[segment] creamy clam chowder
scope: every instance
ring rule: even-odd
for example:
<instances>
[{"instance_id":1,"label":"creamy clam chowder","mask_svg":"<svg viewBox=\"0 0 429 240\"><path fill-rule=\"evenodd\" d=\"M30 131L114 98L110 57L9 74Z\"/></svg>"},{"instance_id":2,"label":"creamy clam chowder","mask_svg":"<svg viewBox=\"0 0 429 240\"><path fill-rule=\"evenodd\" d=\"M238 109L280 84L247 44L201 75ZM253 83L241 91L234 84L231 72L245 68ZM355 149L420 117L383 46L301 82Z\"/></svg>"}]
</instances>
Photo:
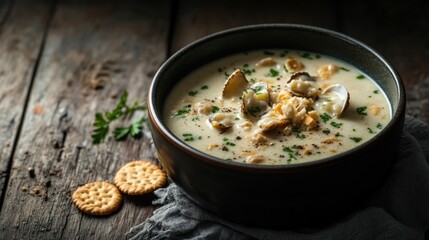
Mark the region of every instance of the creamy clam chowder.
<instances>
[{"instance_id":1,"label":"creamy clam chowder","mask_svg":"<svg viewBox=\"0 0 429 240\"><path fill-rule=\"evenodd\" d=\"M388 122L391 117L390 107L384 92L367 75L346 62L325 55L303 51L275 50L271 49L240 53L217 60L193 71L178 83L171 91L164 107L164 120L167 126L177 137L198 150L225 160L253 164L288 164L301 163L325 158L351 149L375 136Z\"/></svg>"}]
</instances>

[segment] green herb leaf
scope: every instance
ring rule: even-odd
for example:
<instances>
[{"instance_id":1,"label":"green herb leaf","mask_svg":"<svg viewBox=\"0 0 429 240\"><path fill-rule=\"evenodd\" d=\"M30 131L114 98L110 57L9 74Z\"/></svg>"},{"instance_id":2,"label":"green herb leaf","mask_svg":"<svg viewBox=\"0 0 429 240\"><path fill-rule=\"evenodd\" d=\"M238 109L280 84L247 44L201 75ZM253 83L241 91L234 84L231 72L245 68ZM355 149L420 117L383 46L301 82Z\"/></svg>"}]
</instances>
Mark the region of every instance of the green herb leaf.
<instances>
[{"instance_id":1,"label":"green herb leaf","mask_svg":"<svg viewBox=\"0 0 429 240\"><path fill-rule=\"evenodd\" d=\"M110 112L108 111L103 114L99 112L95 114L95 119L93 124L94 128L92 134L92 140L93 144L98 144L104 141L107 136L109 132L109 127L112 122L116 120L130 117L137 111L142 110L146 110L146 105L141 103L136 99L128 107L127 103L128 93L126 90L121 96L117 104L114 109ZM142 117L142 118L133 123L127 127L119 127L115 128L113 134L116 140L120 140L126 137L130 132L132 136L137 136L141 131L142 123L146 120Z\"/></svg>"},{"instance_id":2,"label":"green herb leaf","mask_svg":"<svg viewBox=\"0 0 429 240\"><path fill-rule=\"evenodd\" d=\"M109 129L109 122L105 121L101 113L96 113L96 115L95 120L93 125L94 127L92 135L92 140L93 144L98 144L102 142L106 137L108 133Z\"/></svg>"},{"instance_id":3,"label":"green herb leaf","mask_svg":"<svg viewBox=\"0 0 429 240\"><path fill-rule=\"evenodd\" d=\"M340 128L342 125L342 123L338 123L333 121L329 124L332 126L336 128Z\"/></svg>"},{"instance_id":4,"label":"green herb leaf","mask_svg":"<svg viewBox=\"0 0 429 240\"><path fill-rule=\"evenodd\" d=\"M344 67L339 67L339 69L344 71L349 72L350 70Z\"/></svg>"},{"instance_id":5,"label":"green herb leaf","mask_svg":"<svg viewBox=\"0 0 429 240\"><path fill-rule=\"evenodd\" d=\"M313 58L310 53L306 52L302 54L301 57L308 59L313 60Z\"/></svg>"},{"instance_id":6,"label":"green herb leaf","mask_svg":"<svg viewBox=\"0 0 429 240\"><path fill-rule=\"evenodd\" d=\"M203 90L207 90L208 89L208 85L205 85L200 88Z\"/></svg>"},{"instance_id":7,"label":"green herb leaf","mask_svg":"<svg viewBox=\"0 0 429 240\"><path fill-rule=\"evenodd\" d=\"M131 124L130 129L131 136L135 138L139 136L142 132L143 125L146 121L146 119L144 118L142 118L136 121Z\"/></svg>"},{"instance_id":8,"label":"green herb leaf","mask_svg":"<svg viewBox=\"0 0 429 240\"><path fill-rule=\"evenodd\" d=\"M192 91L188 92L189 97L190 96L194 96L197 95L198 91Z\"/></svg>"},{"instance_id":9,"label":"green herb leaf","mask_svg":"<svg viewBox=\"0 0 429 240\"><path fill-rule=\"evenodd\" d=\"M379 129L383 129L381 128L383 127L381 123L379 123L375 126Z\"/></svg>"},{"instance_id":10,"label":"green herb leaf","mask_svg":"<svg viewBox=\"0 0 429 240\"><path fill-rule=\"evenodd\" d=\"M361 141L363 139L360 137L350 137L350 139L357 143Z\"/></svg>"},{"instance_id":11,"label":"green herb leaf","mask_svg":"<svg viewBox=\"0 0 429 240\"><path fill-rule=\"evenodd\" d=\"M331 133L330 132L330 130L329 129L325 129L321 131L324 133L327 134Z\"/></svg>"},{"instance_id":12,"label":"green herb leaf","mask_svg":"<svg viewBox=\"0 0 429 240\"><path fill-rule=\"evenodd\" d=\"M120 140L125 139L130 132L130 128L128 127L119 127L115 128L114 132L114 136L116 140Z\"/></svg>"},{"instance_id":13,"label":"green herb leaf","mask_svg":"<svg viewBox=\"0 0 429 240\"><path fill-rule=\"evenodd\" d=\"M359 115L365 115L363 116L367 115L367 111L366 113L367 107L365 106L361 106L363 107L357 107L356 110Z\"/></svg>"},{"instance_id":14,"label":"green herb leaf","mask_svg":"<svg viewBox=\"0 0 429 240\"><path fill-rule=\"evenodd\" d=\"M341 135L338 131L335 135L335 137L343 137L343 135Z\"/></svg>"},{"instance_id":15,"label":"green herb leaf","mask_svg":"<svg viewBox=\"0 0 429 240\"><path fill-rule=\"evenodd\" d=\"M321 116L320 114L320 118L321 118L324 123L325 121L325 123L331 119L331 116L329 114L325 113L324 112Z\"/></svg>"},{"instance_id":16,"label":"green herb leaf","mask_svg":"<svg viewBox=\"0 0 429 240\"><path fill-rule=\"evenodd\" d=\"M216 113L220 110L219 107L215 106L212 106L211 108L211 112L214 113Z\"/></svg>"},{"instance_id":17,"label":"green herb leaf","mask_svg":"<svg viewBox=\"0 0 429 240\"><path fill-rule=\"evenodd\" d=\"M379 90L374 90L373 92L374 94L378 94L379 92Z\"/></svg>"},{"instance_id":18,"label":"green herb leaf","mask_svg":"<svg viewBox=\"0 0 429 240\"><path fill-rule=\"evenodd\" d=\"M288 161L289 163L291 160L295 160L298 159L294 156L298 154L298 153L294 151L289 147L284 147L283 150L284 152L288 153L289 158Z\"/></svg>"},{"instance_id":19,"label":"green herb leaf","mask_svg":"<svg viewBox=\"0 0 429 240\"><path fill-rule=\"evenodd\" d=\"M274 69L270 69L270 75L271 77L275 77L279 75L279 72L278 71Z\"/></svg>"},{"instance_id":20,"label":"green herb leaf","mask_svg":"<svg viewBox=\"0 0 429 240\"><path fill-rule=\"evenodd\" d=\"M296 137L300 139L305 139L306 137L306 135L302 134L296 134Z\"/></svg>"},{"instance_id":21,"label":"green herb leaf","mask_svg":"<svg viewBox=\"0 0 429 240\"><path fill-rule=\"evenodd\" d=\"M363 79L365 79L365 76L361 74L356 77L356 78L360 80Z\"/></svg>"}]
</instances>

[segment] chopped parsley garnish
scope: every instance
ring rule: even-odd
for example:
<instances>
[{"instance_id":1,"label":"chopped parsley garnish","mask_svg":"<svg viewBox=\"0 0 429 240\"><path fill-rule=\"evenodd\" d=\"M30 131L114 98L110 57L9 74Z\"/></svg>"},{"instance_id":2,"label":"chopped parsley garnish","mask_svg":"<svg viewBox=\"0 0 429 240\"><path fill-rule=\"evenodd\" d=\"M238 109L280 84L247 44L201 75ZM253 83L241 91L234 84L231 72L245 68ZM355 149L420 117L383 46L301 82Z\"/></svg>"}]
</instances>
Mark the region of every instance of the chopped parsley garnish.
<instances>
[{"instance_id":1,"label":"chopped parsley garnish","mask_svg":"<svg viewBox=\"0 0 429 240\"><path fill-rule=\"evenodd\" d=\"M244 69L241 70L243 71L245 75L251 75L254 71L255 73L255 69L242 68Z\"/></svg>"},{"instance_id":2,"label":"chopped parsley garnish","mask_svg":"<svg viewBox=\"0 0 429 240\"><path fill-rule=\"evenodd\" d=\"M300 139L304 139L307 137L303 134L296 134L296 137Z\"/></svg>"},{"instance_id":3,"label":"chopped parsley garnish","mask_svg":"<svg viewBox=\"0 0 429 240\"><path fill-rule=\"evenodd\" d=\"M339 67L339 69L344 71L349 72L350 70L344 67Z\"/></svg>"},{"instance_id":4,"label":"chopped parsley garnish","mask_svg":"<svg viewBox=\"0 0 429 240\"><path fill-rule=\"evenodd\" d=\"M327 134L331 133L330 132L330 130L329 129L325 129L321 131L324 133Z\"/></svg>"},{"instance_id":5,"label":"chopped parsley garnish","mask_svg":"<svg viewBox=\"0 0 429 240\"><path fill-rule=\"evenodd\" d=\"M275 77L279 75L279 72L278 71L274 69L270 69L270 75L271 77Z\"/></svg>"},{"instance_id":6,"label":"chopped parsley garnish","mask_svg":"<svg viewBox=\"0 0 429 240\"><path fill-rule=\"evenodd\" d=\"M196 121L199 120L199 117L194 117L193 116L192 121Z\"/></svg>"},{"instance_id":7,"label":"chopped parsley garnish","mask_svg":"<svg viewBox=\"0 0 429 240\"><path fill-rule=\"evenodd\" d=\"M321 116L320 114L320 118L321 118L324 123L325 121L325 123L331 119L331 116L329 114L325 113L324 112Z\"/></svg>"},{"instance_id":8,"label":"chopped parsley garnish","mask_svg":"<svg viewBox=\"0 0 429 240\"><path fill-rule=\"evenodd\" d=\"M205 85L200 88L203 90L207 90L209 87L206 85Z\"/></svg>"},{"instance_id":9,"label":"chopped parsley garnish","mask_svg":"<svg viewBox=\"0 0 429 240\"><path fill-rule=\"evenodd\" d=\"M191 105L187 105L185 106L181 109L175 112L174 115L177 116L181 116L185 115L190 112Z\"/></svg>"},{"instance_id":10,"label":"chopped parsley garnish","mask_svg":"<svg viewBox=\"0 0 429 240\"><path fill-rule=\"evenodd\" d=\"M378 94L379 92L379 90L374 90L373 92L374 94Z\"/></svg>"},{"instance_id":11,"label":"chopped parsley garnish","mask_svg":"<svg viewBox=\"0 0 429 240\"><path fill-rule=\"evenodd\" d=\"M356 77L356 78L360 80L365 78L365 76L361 74Z\"/></svg>"},{"instance_id":12,"label":"chopped parsley garnish","mask_svg":"<svg viewBox=\"0 0 429 240\"><path fill-rule=\"evenodd\" d=\"M286 66L283 66L284 71L287 73L289 72Z\"/></svg>"},{"instance_id":13,"label":"chopped parsley garnish","mask_svg":"<svg viewBox=\"0 0 429 240\"><path fill-rule=\"evenodd\" d=\"M338 123L333 121L329 124L332 126L336 128L340 128L342 125L342 123Z\"/></svg>"},{"instance_id":14,"label":"chopped parsley garnish","mask_svg":"<svg viewBox=\"0 0 429 240\"><path fill-rule=\"evenodd\" d=\"M361 141L363 139L360 137L350 137L350 139L357 143Z\"/></svg>"},{"instance_id":15,"label":"chopped parsley garnish","mask_svg":"<svg viewBox=\"0 0 429 240\"><path fill-rule=\"evenodd\" d=\"M249 67L249 63L248 65L247 63L242 66L246 68Z\"/></svg>"},{"instance_id":16,"label":"chopped parsley garnish","mask_svg":"<svg viewBox=\"0 0 429 240\"><path fill-rule=\"evenodd\" d=\"M375 126L379 129L383 129L381 128L383 127L381 123L379 123Z\"/></svg>"},{"instance_id":17,"label":"chopped parsley garnish","mask_svg":"<svg viewBox=\"0 0 429 240\"><path fill-rule=\"evenodd\" d=\"M214 113L216 113L220 110L219 107L215 106L212 106L211 108L211 112Z\"/></svg>"},{"instance_id":18,"label":"chopped parsley garnish","mask_svg":"<svg viewBox=\"0 0 429 240\"><path fill-rule=\"evenodd\" d=\"M306 52L307 53L304 53L300 56L307 59L313 60L313 58L310 53Z\"/></svg>"},{"instance_id":19,"label":"chopped parsley garnish","mask_svg":"<svg viewBox=\"0 0 429 240\"><path fill-rule=\"evenodd\" d=\"M363 107L357 107L356 110L359 115L365 115L363 116L367 115L367 111L366 113L367 107L365 106L361 106Z\"/></svg>"},{"instance_id":20,"label":"chopped parsley garnish","mask_svg":"<svg viewBox=\"0 0 429 240\"><path fill-rule=\"evenodd\" d=\"M262 86L255 86L257 87L251 89L255 92L255 93L260 91L261 89L262 91Z\"/></svg>"},{"instance_id":21,"label":"chopped parsley garnish","mask_svg":"<svg viewBox=\"0 0 429 240\"><path fill-rule=\"evenodd\" d=\"M377 132L374 132L371 128L367 128L369 133L373 134Z\"/></svg>"},{"instance_id":22,"label":"chopped parsley garnish","mask_svg":"<svg viewBox=\"0 0 429 240\"><path fill-rule=\"evenodd\" d=\"M256 81L256 79L255 78L251 78L250 81L251 83L255 83Z\"/></svg>"},{"instance_id":23,"label":"chopped parsley garnish","mask_svg":"<svg viewBox=\"0 0 429 240\"><path fill-rule=\"evenodd\" d=\"M274 55L274 52L268 51L267 50L263 52L264 54L270 56Z\"/></svg>"},{"instance_id":24,"label":"chopped parsley garnish","mask_svg":"<svg viewBox=\"0 0 429 240\"><path fill-rule=\"evenodd\" d=\"M190 96L194 96L197 95L198 91L192 91L188 92L189 97Z\"/></svg>"},{"instance_id":25,"label":"chopped parsley garnish","mask_svg":"<svg viewBox=\"0 0 429 240\"><path fill-rule=\"evenodd\" d=\"M285 152L287 152L289 157L288 162L292 160L293 159L295 159L296 161L296 159L295 155L299 155L298 154L295 150L294 152L290 147L284 147L283 150Z\"/></svg>"},{"instance_id":26,"label":"chopped parsley garnish","mask_svg":"<svg viewBox=\"0 0 429 240\"><path fill-rule=\"evenodd\" d=\"M184 141L188 141L186 142L197 140L195 139L199 139L199 140L203 138L201 136L197 137L198 136L193 136L193 134L189 133L185 133L181 135L184 137Z\"/></svg>"},{"instance_id":27,"label":"chopped parsley garnish","mask_svg":"<svg viewBox=\"0 0 429 240\"><path fill-rule=\"evenodd\" d=\"M343 135L341 135L338 131L335 135L335 137L343 137Z\"/></svg>"},{"instance_id":28,"label":"chopped parsley garnish","mask_svg":"<svg viewBox=\"0 0 429 240\"><path fill-rule=\"evenodd\" d=\"M232 142L227 138L223 138L223 140L225 143L225 145L230 146L235 146L236 144Z\"/></svg>"},{"instance_id":29,"label":"chopped parsley garnish","mask_svg":"<svg viewBox=\"0 0 429 240\"><path fill-rule=\"evenodd\" d=\"M225 79L226 78L227 78L231 75L226 72L224 72Z\"/></svg>"}]
</instances>

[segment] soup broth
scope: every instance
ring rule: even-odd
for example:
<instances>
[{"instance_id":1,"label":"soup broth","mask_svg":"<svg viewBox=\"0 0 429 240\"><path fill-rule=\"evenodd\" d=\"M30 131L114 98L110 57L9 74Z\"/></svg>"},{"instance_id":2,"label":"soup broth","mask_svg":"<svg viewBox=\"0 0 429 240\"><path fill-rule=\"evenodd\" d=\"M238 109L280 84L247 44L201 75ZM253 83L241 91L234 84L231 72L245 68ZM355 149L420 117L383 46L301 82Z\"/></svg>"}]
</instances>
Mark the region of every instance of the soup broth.
<instances>
[{"instance_id":1,"label":"soup broth","mask_svg":"<svg viewBox=\"0 0 429 240\"><path fill-rule=\"evenodd\" d=\"M387 99L381 88L364 73L346 62L321 54L301 51L268 49L236 54L217 60L201 67L192 72L179 82L171 91L164 107L164 120L168 128L180 139L195 149L225 160L251 164L294 164L322 159L349 150L371 139L387 124L391 117L390 107Z\"/></svg>"}]
</instances>

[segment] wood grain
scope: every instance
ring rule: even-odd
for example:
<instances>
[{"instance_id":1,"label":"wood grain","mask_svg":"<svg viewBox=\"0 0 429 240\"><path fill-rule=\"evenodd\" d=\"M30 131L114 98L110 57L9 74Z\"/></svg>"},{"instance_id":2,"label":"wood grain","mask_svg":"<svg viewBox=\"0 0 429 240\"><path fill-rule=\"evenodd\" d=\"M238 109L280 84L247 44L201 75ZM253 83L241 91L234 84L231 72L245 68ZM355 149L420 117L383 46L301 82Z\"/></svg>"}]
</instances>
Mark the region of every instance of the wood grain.
<instances>
[{"instance_id":1,"label":"wood grain","mask_svg":"<svg viewBox=\"0 0 429 240\"><path fill-rule=\"evenodd\" d=\"M15 2L7 1L1 3L0 18L0 107L0 205L4 198L3 191L6 185L19 128L21 124L28 93L31 84L33 72L35 71L36 61L40 52L45 29L49 18L52 1L36 1L20 0ZM32 9L30 15L28 9Z\"/></svg>"},{"instance_id":2,"label":"wood grain","mask_svg":"<svg viewBox=\"0 0 429 240\"><path fill-rule=\"evenodd\" d=\"M70 202L71 193L79 186L91 181L102 180L112 181L117 170L126 162L144 158L156 162L153 156L154 150L147 128L142 139L117 142L111 139L101 145L93 146L91 140L92 123L95 112L110 110L117 102L120 95L127 89L130 94L130 99L146 97L150 79L166 57L192 41L212 33L237 26L265 23L296 23L318 26L342 32L366 43L388 58L403 77L407 91L407 113L429 123L429 63L429 3L414 0L396 3L385 0L369 4L364 1L354 2L352 6L339 0L295 2L277 0L264 2L219 0L215 1L180 0L141 1L7 0L0 2L0 202L0 238L17 239L122 239L130 227L142 222L151 215L155 207L150 204L155 196L127 197L119 212L107 217L93 217L81 213Z\"/></svg>"},{"instance_id":3,"label":"wood grain","mask_svg":"<svg viewBox=\"0 0 429 240\"><path fill-rule=\"evenodd\" d=\"M146 134L142 139L117 142L110 139L104 144L93 146L90 139L95 112L111 110L124 90L128 90L131 98L146 98L149 83L155 71L165 59L169 18L169 1L159 1L148 3L113 1L59 1L48 34L46 43L34 81L15 156L6 195L0 217L0 236L11 236L18 239L122 239L131 226L138 224L147 218L155 208L151 205L152 195L141 197L127 197L122 207L117 213L107 217L92 217L81 213L70 202L71 193L79 186L91 181L102 180L112 181L117 170L126 162L143 158L154 161L150 138ZM34 177L29 174L28 167L34 168Z\"/></svg>"}]
</instances>

